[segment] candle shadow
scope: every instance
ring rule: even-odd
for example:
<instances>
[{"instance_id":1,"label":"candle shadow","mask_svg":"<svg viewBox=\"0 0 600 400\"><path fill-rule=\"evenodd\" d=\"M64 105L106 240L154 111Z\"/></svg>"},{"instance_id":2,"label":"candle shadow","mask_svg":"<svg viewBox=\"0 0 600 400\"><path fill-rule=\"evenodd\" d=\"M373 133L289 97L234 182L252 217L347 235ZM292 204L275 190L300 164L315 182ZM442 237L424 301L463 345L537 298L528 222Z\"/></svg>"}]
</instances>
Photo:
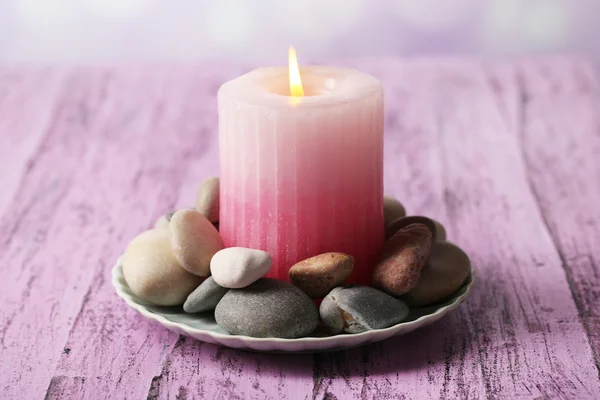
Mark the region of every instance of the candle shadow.
<instances>
[{"instance_id":1,"label":"candle shadow","mask_svg":"<svg viewBox=\"0 0 600 400\"><path fill-rule=\"evenodd\" d=\"M441 321L402 336L391 338L381 342L357 348L328 353L314 354L314 370L323 375L324 378L354 378L360 376L379 376L420 369L426 369L452 362L454 358L459 356L456 352L448 351L448 346L452 346L452 343L463 343L467 338L468 334L453 336L450 341L445 334L449 325L459 322L449 317L445 321Z\"/></svg>"},{"instance_id":2,"label":"candle shadow","mask_svg":"<svg viewBox=\"0 0 600 400\"><path fill-rule=\"evenodd\" d=\"M373 377L419 369L427 369L453 362L457 358L465 356L465 352L460 350L460 347L471 340L469 332L460 328L461 319L460 312L449 316L433 324L402 336L391 338L379 343L345 350L308 354L262 353L243 350L238 350L212 345L203 345L213 347L215 354L212 360L229 360L228 364L256 365L261 374L271 374L275 376L311 378L315 381L338 379L347 380L366 376Z\"/></svg>"}]
</instances>

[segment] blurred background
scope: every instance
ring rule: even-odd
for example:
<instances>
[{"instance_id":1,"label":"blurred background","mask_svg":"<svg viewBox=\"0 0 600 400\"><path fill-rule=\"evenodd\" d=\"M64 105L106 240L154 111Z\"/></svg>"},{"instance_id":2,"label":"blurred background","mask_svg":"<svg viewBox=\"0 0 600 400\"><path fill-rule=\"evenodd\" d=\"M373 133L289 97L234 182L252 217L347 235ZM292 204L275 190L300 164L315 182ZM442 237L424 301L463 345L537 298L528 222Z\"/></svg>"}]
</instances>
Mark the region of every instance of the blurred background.
<instances>
[{"instance_id":1,"label":"blurred background","mask_svg":"<svg viewBox=\"0 0 600 400\"><path fill-rule=\"evenodd\" d=\"M297 48L301 58L309 59L427 54L473 54L491 56L529 52L582 52L599 56L600 48L594 39L600 36L600 0L263 0L169 0L0 0L0 63L53 63L68 64L152 61L253 60L285 60L287 48L291 43Z\"/></svg>"}]
</instances>

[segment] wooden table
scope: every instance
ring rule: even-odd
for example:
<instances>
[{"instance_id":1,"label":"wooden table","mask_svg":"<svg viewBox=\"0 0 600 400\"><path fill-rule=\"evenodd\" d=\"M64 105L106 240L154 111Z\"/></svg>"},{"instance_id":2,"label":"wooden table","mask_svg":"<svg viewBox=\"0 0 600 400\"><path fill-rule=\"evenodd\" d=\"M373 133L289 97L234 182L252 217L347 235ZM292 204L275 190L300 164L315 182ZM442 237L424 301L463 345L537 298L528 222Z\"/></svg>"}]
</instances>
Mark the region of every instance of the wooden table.
<instances>
[{"instance_id":1,"label":"wooden table","mask_svg":"<svg viewBox=\"0 0 600 400\"><path fill-rule=\"evenodd\" d=\"M600 76L593 62L571 57L487 63L458 60L363 60L347 63L381 78L386 94L385 190L401 199L410 212L431 215L445 224L451 238L469 253L479 275L472 295L458 311L430 327L368 347L316 355L279 355L250 353L221 348L176 335L136 314L117 296L110 282L110 269L132 236L149 227L160 214L192 203L196 186L206 177L218 174L216 93L220 84L248 68L226 65L59 69L47 68L0 68L0 397L4 399L66 398L289 399L536 398L600 399Z\"/></svg>"}]
</instances>

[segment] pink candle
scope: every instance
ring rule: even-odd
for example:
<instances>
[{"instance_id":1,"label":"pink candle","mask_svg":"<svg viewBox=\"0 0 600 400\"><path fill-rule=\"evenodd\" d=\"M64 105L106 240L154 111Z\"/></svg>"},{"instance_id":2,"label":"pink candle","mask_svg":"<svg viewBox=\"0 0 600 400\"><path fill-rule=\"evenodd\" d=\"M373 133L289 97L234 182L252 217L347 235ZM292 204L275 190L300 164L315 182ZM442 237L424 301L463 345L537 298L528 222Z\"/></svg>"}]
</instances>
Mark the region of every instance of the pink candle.
<instances>
[{"instance_id":1,"label":"pink candle","mask_svg":"<svg viewBox=\"0 0 600 400\"><path fill-rule=\"evenodd\" d=\"M290 97L288 68L261 68L224 84L219 91L220 156L221 168L221 200L220 231L226 246L240 246L265 250L273 256L273 267L267 276L288 281L288 269L298 261L326 252L337 251L353 255L357 261L349 282L368 284L372 268L384 243L383 210L383 94L379 80L354 70L318 66L300 69L305 97Z\"/></svg>"}]
</instances>

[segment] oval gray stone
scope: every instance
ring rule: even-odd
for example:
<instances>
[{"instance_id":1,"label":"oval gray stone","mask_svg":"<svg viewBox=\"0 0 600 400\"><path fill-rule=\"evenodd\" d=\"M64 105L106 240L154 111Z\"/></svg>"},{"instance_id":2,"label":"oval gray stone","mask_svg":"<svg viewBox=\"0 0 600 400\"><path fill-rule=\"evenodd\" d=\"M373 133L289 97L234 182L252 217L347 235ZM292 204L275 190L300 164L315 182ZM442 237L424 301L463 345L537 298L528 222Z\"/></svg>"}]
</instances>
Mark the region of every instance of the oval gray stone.
<instances>
[{"instance_id":1,"label":"oval gray stone","mask_svg":"<svg viewBox=\"0 0 600 400\"><path fill-rule=\"evenodd\" d=\"M245 288L229 290L217 305L215 312L215 318L217 323L230 334L258 337L295 338L306 336L315 330L319 322L318 311L316 305L304 292L289 283L269 278L262 278Z\"/></svg>"},{"instance_id":2,"label":"oval gray stone","mask_svg":"<svg viewBox=\"0 0 600 400\"><path fill-rule=\"evenodd\" d=\"M230 290L217 284L212 277L209 277L189 295L183 306L184 311L187 313L195 313L214 310L221 299Z\"/></svg>"},{"instance_id":3,"label":"oval gray stone","mask_svg":"<svg viewBox=\"0 0 600 400\"><path fill-rule=\"evenodd\" d=\"M394 198L388 196L384 196L383 203L384 222L384 226L386 226L393 221L406 215L406 211L404 206L400 202Z\"/></svg>"},{"instance_id":4,"label":"oval gray stone","mask_svg":"<svg viewBox=\"0 0 600 400\"><path fill-rule=\"evenodd\" d=\"M369 330L386 328L401 322L408 316L409 308L405 303L383 292L368 286L353 285L334 288L324 299L319 310L322 321L334 332L359 333Z\"/></svg>"},{"instance_id":5,"label":"oval gray stone","mask_svg":"<svg viewBox=\"0 0 600 400\"><path fill-rule=\"evenodd\" d=\"M435 303L449 297L457 291L468 277L470 273L471 264L469 258L465 252L457 246L448 242L440 241L442 242L436 242L432 248L428 261L422 270L421 275L417 284L410 292L403 296L403 300L413 307L420 307Z\"/></svg>"}]
</instances>

